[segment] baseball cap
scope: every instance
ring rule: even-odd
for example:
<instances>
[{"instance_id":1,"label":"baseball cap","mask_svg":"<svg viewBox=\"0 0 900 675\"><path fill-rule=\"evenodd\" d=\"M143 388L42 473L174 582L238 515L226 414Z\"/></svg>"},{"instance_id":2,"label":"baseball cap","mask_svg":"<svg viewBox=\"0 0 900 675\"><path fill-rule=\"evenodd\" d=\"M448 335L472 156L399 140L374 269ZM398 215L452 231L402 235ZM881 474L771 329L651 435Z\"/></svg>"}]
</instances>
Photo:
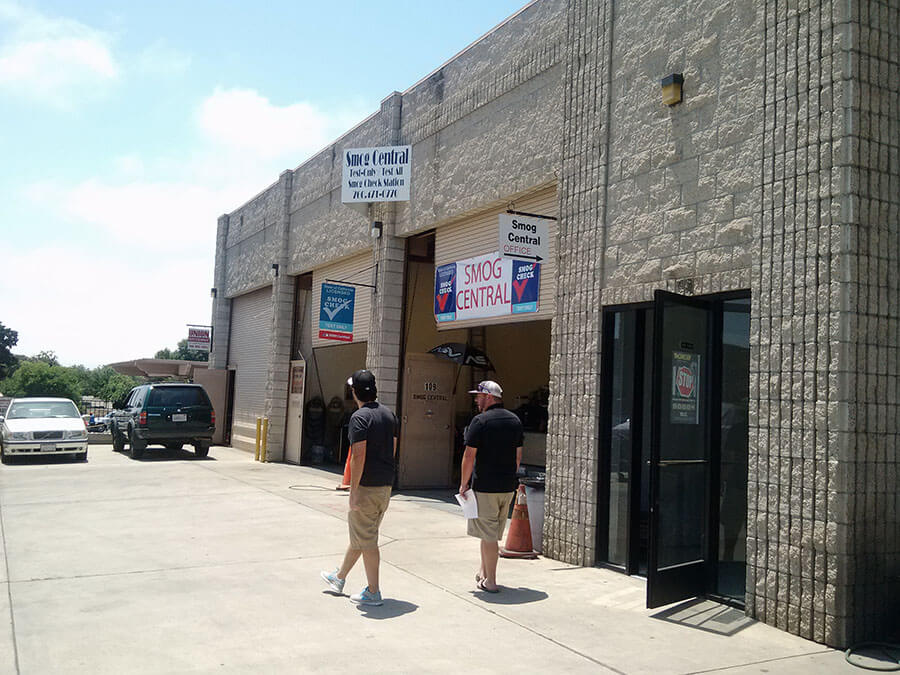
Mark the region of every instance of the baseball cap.
<instances>
[{"instance_id":1,"label":"baseball cap","mask_svg":"<svg viewBox=\"0 0 900 675\"><path fill-rule=\"evenodd\" d=\"M487 393L498 398L502 398L502 389L499 384L493 381L487 380L479 383L475 389L467 392L471 394Z\"/></svg>"},{"instance_id":2,"label":"baseball cap","mask_svg":"<svg viewBox=\"0 0 900 675\"><path fill-rule=\"evenodd\" d=\"M376 383L374 374L370 371L365 369L361 369L354 372L347 381L347 385L351 385L356 392L376 392Z\"/></svg>"}]
</instances>

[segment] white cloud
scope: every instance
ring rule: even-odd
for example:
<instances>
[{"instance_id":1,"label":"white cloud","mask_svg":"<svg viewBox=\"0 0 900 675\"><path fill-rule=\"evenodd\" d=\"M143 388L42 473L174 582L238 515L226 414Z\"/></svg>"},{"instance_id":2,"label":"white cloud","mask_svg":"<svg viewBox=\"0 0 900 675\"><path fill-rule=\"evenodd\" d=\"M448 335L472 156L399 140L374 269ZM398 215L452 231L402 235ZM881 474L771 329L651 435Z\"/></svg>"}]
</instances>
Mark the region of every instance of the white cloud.
<instances>
[{"instance_id":1,"label":"white cloud","mask_svg":"<svg viewBox=\"0 0 900 675\"><path fill-rule=\"evenodd\" d=\"M284 106L274 105L265 97L253 90L241 89L218 89L202 102L196 116L199 127L207 138L225 148L251 154L260 159L287 156L302 159L321 149L344 129L341 125L341 120L328 115L311 104L302 102Z\"/></svg>"},{"instance_id":2,"label":"white cloud","mask_svg":"<svg viewBox=\"0 0 900 675\"><path fill-rule=\"evenodd\" d=\"M331 115L305 102L278 107L256 92L248 90L218 90L202 101L193 115L203 137L191 147L177 146L172 153L159 155L122 154L111 161L110 170L69 185L54 180L31 183L26 192L34 217L77 234L78 243L69 249L40 246L54 235L46 233L30 247L18 241L19 250L4 250L4 274L0 276L0 297L16 299L3 309L3 323L21 333L17 353L32 354L42 350L55 350L63 363L81 362L88 366L148 356L165 347L173 348L184 335L186 323L208 323L218 216L237 207L277 179L281 170L295 166L364 117L350 110ZM132 309L114 310L109 298L125 296Z\"/></svg>"},{"instance_id":3,"label":"white cloud","mask_svg":"<svg viewBox=\"0 0 900 675\"><path fill-rule=\"evenodd\" d=\"M6 249L4 256L4 274L0 276L0 297L4 297L3 324L19 332L19 341L13 352L32 356L42 350L54 350L64 365L80 363L89 367L135 358L150 357L162 347L174 348L186 335L188 323L208 324L211 308L208 289L212 284L213 253L211 247L192 257L177 259L143 257L133 248L72 247L66 248L49 246L33 249ZM129 307L112 305L112 297L129 299Z\"/></svg>"},{"instance_id":4,"label":"white cloud","mask_svg":"<svg viewBox=\"0 0 900 675\"><path fill-rule=\"evenodd\" d=\"M60 17L51 17L12 3L1 3L0 8L0 23L12 26L7 37L0 46L0 87L15 94L43 101L61 107L67 107L86 97L96 96L103 86L115 80L120 72L110 47L111 38L107 34L76 21Z\"/></svg>"},{"instance_id":5,"label":"white cloud","mask_svg":"<svg viewBox=\"0 0 900 675\"><path fill-rule=\"evenodd\" d=\"M138 181L122 184L91 179L63 191L62 210L73 221L97 226L112 236L115 240L150 251L168 251L175 254L186 249L192 250L198 247L213 248L215 237L216 218L223 210L224 195L222 189L198 183L162 182Z\"/></svg>"}]
</instances>

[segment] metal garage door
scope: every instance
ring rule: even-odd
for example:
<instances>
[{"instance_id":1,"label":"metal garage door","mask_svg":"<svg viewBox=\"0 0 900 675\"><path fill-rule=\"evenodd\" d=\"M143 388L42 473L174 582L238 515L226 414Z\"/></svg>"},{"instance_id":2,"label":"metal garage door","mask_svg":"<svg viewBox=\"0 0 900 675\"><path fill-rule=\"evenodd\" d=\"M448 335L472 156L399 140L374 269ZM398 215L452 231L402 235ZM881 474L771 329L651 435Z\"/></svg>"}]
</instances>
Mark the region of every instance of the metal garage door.
<instances>
[{"instance_id":1,"label":"metal garage door","mask_svg":"<svg viewBox=\"0 0 900 675\"><path fill-rule=\"evenodd\" d=\"M272 328L272 291L270 286L232 299L231 338L229 348L228 366L235 369L234 413L232 428L232 446L246 450L253 450L255 445L255 432L256 418L264 415L270 339Z\"/></svg>"}]
</instances>

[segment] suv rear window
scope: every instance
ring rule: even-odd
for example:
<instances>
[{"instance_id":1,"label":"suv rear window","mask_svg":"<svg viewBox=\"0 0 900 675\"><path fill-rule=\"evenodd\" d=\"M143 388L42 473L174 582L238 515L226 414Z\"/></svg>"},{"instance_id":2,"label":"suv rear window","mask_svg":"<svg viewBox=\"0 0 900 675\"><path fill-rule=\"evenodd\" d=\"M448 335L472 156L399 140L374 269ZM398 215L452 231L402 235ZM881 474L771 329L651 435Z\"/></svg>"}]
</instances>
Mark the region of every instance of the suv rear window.
<instances>
[{"instance_id":1,"label":"suv rear window","mask_svg":"<svg viewBox=\"0 0 900 675\"><path fill-rule=\"evenodd\" d=\"M169 406L192 406L197 405L208 406L209 402L205 393L200 387L154 387L150 393L147 405L160 407Z\"/></svg>"}]
</instances>

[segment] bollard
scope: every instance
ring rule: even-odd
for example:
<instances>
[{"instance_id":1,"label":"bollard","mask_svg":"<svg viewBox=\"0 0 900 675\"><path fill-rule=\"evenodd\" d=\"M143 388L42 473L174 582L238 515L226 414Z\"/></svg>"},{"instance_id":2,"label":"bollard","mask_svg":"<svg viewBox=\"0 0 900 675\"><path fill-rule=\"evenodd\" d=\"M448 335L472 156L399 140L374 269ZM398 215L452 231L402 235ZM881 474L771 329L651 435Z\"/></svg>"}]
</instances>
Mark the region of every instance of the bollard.
<instances>
[{"instance_id":1,"label":"bollard","mask_svg":"<svg viewBox=\"0 0 900 675\"><path fill-rule=\"evenodd\" d=\"M257 416L256 421L256 427L255 450L255 461L259 461L260 457L261 430L261 418Z\"/></svg>"},{"instance_id":2,"label":"bollard","mask_svg":"<svg viewBox=\"0 0 900 675\"><path fill-rule=\"evenodd\" d=\"M267 417L262 419L262 446L260 462L267 462L267 441L268 423L269 421Z\"/></svg>"}]
</instances>

